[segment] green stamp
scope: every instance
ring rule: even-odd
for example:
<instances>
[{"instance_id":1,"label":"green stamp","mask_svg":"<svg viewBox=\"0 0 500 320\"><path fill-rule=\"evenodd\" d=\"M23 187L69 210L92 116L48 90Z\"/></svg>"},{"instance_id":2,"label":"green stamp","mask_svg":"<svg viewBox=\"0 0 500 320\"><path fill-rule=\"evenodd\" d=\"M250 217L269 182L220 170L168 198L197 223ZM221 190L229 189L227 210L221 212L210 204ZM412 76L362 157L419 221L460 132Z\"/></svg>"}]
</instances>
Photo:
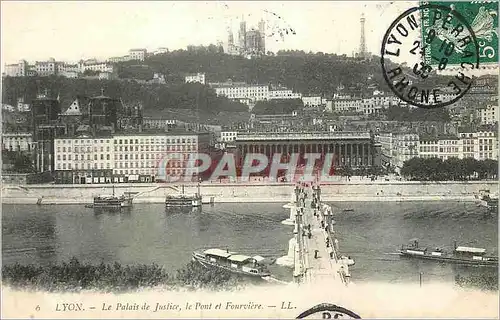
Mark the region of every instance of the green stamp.
<instances>
[{"instance_id":1,"label":"green stamp","mask_svg":"<svg viewBox=\"0 0 500 320\"><path fill-rule=\"evenodd\" d=\"M421 23L422 39L424 40L434 35L442 41L438 42L432 42L425 48L423 56L425 63L431 66L436 66L440 63L433 57L443 50L442 43L451 43L456 54L449 57L448 66L459 66L467 60L467 52L472 52L478 50L479 63L480 69L498 67L498 2L494 1L455 1L451 2L441 1L431 1L429 2L421 2L420 5L435 5L449 8L451 10L438 10L424 9L421 13ZM465 38L471 35L471 30L478 44L471 41L464 45ZM446 19L449 16L458 14L463 18L465 26L462 25L461 19Z\"/></svg>"}]
</instances>

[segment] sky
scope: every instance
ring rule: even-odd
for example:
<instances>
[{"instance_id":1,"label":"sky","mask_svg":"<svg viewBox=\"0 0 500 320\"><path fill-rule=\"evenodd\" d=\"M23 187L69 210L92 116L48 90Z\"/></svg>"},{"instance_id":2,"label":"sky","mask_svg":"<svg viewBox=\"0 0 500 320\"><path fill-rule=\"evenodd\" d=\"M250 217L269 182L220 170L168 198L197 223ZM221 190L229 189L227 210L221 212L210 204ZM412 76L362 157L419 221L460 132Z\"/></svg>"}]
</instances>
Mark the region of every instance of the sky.
<instances>
[{"instance_id":1,"label":"sky","mask_svg":"<svg viewBox=\"0 0 500 320\"><path fill-rule=\"evenodd\" d=\"M266 37L266 50L275 51L289 49L350 55L360 49L360 21L361 13L365 14L365 30L367 51L379 54L382 39L388 27L398 15L416 4L411 2L311 1L272 2L256 1L241 2L233 1L156 2L140 1L77 1L1 1L1 50L2 70L5 63L15 63L22 58L29 61L44 60L52 57L59 61L74 61L91 58L104 59L109 57L126 55L130 48L145 48L152 52L159 47L166 47L172 50L185 48L189 45L206 45L220 41L227 42L228 29L232 28L235 41L238 37L237 27L242 18L247 22L247 29L256 25L261 18L265 20L268 34L271 29L291 28L296 32L282 37L276 35Z\"/></svg>"}]
</instances>

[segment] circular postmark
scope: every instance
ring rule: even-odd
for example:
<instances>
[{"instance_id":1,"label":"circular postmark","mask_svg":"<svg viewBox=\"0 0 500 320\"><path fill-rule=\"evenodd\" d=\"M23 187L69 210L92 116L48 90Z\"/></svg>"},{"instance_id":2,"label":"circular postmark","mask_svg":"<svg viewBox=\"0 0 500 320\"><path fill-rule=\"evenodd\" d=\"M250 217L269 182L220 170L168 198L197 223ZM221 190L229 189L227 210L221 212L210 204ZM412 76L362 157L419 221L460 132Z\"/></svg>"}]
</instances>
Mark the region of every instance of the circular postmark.
<instances>
[{"instance_id":1,"label":"circular postmark","mask_svg":"<svg viewBox=\"0 0 500 320\"><path fill-rule=\"evenodd\" d=\"M301 313L296 319L308 319L306 318L315 319L361 319L361 317L355 313L347 309L333 304L327 303L322 303L311 308Z\"/></svg>"},{"instance_id":2,"label":"circular postmark","mask_svg":"<svg viewBox=\"0 0 500 320\"><path fill-rule=\"evenodd\" d=\"M381 56L381 63L383 75L387 83L396 96L407 103L415 106L428 109L447 106L453 104L466 94L472 84L471 71L479 68L479 45L473 30L464 17L451 6L425 4L418 7L410 8L399 16L388 29L382 41Z\"/></svg>"}]
</instances>

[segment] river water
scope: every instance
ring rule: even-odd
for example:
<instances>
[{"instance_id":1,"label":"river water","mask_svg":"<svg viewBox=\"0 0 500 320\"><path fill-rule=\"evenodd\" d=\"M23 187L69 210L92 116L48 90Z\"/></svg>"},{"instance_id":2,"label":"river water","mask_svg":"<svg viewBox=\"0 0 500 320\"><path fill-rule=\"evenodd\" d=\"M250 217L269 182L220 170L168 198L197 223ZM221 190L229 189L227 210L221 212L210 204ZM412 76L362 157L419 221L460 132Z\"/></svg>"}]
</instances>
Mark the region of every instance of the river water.
<instances>
[{"instance_id":1,"label":"river water","mask_svg":"<svg viewBox=\"0 0 500 320\"><path fill-rule=\"evenodd\" d=\"M96 263L119 262L123 264L152 263L163 265L172 272L182 267L191 260L191 251L213 247L226 248L239 253L277 258L286 255L293 227L281 224L289 215L289 209L283 208L283 204L234 203L226 204L205 205L200 212L168 210L161 204L139 204L128 210L120 213L96 212L81 205L36 206L32 205L2 205L3 264L22 263L45 264L64 261L76 256L80 261ZM424 283L456 283L456 276L480 282L475 278L484 276L496 283L498 278L496 268L460 267L428 261L420 261L401 258L394 254L402 244L413 238L419 238L421 245L451 249L455 239L459 245L483 247L491 254L498 255L498 217L496 213L489 215L473 203L441 202L371 203L357 202L353 203L332 203L341 253L353 257L357 264L350 269L353 282L419 283L420 272ZM274 265L272 271L278 279L291 280L291 269Z\"/></svg>"}]
</instances>

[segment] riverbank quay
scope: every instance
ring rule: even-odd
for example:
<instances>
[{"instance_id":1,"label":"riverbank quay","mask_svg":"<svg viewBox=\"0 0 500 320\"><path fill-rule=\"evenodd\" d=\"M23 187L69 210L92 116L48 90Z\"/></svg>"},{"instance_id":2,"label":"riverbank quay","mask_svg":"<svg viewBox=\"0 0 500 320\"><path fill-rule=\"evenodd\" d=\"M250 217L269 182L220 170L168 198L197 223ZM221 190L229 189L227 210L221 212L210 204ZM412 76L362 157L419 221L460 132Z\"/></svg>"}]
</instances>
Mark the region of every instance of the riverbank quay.
<instances>
[{"instance_id":1,"label":"riverbank quay","mask_svg":"<svg viewBox=\"0 0 500 320\"><path fill-rule=\"evenodd\" d=\"M402 181L358 181L340 181L321 184L323 201L327 202L348 201L462 201L468 202L477 200L474 196L487 189L493 194L498 193L498 181L457 181L434 182ZM42 205L65 204L86 204L91 203L94 196L113 193L113 186L115 194L120 195L128 192L133 193L133 203L164 203L166 195L173 195L181 193L183 188L186 194L193 194L198 192L198 183L139 183L135 184L97 184L65 185L48 184L16 185L2 185L1 199L3 204L38 204ZM204 198L213 198L213 203L256 202L265 202L286 203L290 201L289 189L295 184L278 182L224 183L199 183L199 190Z\"/></svg>"}]
</instances>

